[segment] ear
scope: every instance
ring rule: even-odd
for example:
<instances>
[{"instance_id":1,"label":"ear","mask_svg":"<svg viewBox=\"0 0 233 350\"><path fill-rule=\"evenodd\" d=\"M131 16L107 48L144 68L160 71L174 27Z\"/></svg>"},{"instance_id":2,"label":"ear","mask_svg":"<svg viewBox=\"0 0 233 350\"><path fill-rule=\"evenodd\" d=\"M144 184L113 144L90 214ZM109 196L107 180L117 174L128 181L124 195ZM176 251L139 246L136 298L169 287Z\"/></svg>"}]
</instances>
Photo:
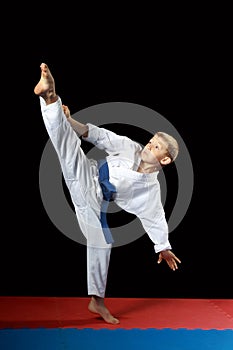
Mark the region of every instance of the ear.
<instances>
[{"instance_id":1,"label":"ear","mask_svg":"<svg viewBox=\"0 0 233 350\"><path fill-rule=\"evenodd\" d=\"M160 160L161 165L165 166L166 165L170 164L171 162L171 158L167 156L165 157L164 158Z\"/></svg>"}]
</instances>

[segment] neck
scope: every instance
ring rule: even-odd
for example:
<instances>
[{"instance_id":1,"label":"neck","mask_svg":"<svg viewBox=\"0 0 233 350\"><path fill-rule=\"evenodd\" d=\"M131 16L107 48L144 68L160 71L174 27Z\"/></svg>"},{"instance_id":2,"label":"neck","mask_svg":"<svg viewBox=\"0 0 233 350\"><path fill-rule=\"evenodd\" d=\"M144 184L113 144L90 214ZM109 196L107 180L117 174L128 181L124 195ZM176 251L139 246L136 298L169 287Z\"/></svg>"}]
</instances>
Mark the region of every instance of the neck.
<instances>
[{"instance_id":1,"label":"neck","mask_svg":"<svg viewBox=\"0 0 233 350\"><path fill-rule=\"evenodd\" d=\"M147 163L145 163L142 159L137 170L137 172L142 173L152 173L158 171L159 171L159 169L156 165Z\"/></svg>"}]
</instances>

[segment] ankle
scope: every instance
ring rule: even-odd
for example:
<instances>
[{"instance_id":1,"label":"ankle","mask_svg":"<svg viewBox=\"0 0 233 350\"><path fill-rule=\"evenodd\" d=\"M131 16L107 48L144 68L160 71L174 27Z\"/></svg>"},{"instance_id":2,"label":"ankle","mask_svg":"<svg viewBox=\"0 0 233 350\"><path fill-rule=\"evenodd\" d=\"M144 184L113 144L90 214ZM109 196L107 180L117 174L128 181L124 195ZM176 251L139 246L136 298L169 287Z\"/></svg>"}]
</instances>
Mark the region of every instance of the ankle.
<instances>
[{"instance_id":1,"label":"ankle","mask_svg":"<svg viewBox=\"0 0 233 350\"><path fill-rule=\"evenodd\" d=\"M50 94L48 94L44 96L42 96L44 99L46 103L46 105L52 104L53 103L57 101L58 100L58 96L56 94L52 93Z\"/></svg>"},{"instance_id":2,"label":"ankle","mask_svg":"<svg viewBox=\"0 0 233 350\"><path fill-rule=\"evenodd\" d=\"M91 299L94 303L99 304L104 304L104 298L94 295L92 295Z\"/></svg>"}]
</instances>

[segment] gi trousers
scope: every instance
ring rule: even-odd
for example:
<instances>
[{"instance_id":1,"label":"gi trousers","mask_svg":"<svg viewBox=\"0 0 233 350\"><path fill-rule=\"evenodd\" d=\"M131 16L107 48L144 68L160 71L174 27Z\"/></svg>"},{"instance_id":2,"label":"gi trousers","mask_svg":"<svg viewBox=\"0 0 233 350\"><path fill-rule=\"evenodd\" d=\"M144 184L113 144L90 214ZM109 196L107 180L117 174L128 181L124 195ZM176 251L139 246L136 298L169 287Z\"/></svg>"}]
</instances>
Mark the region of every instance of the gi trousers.
<instances>
[{"instance_id":1,"label":"gi trousers","mask_svg":"<svg viewBox=\"0 0 233 350\"><path fill-rule=\"evenodd\" d=\"M103 298L105 295L110 256L112 245L106 243L100 220L101 203L103 199L102 191L98 179L98 168L97 161L86 156L81 147L81 142L80 138L72 128L65 115L62 108L62 102L60 98L54 103L47 105L42 97L39 97L43 120L50 139L58 156L63 176L71 197L74 207L79 226L86 239L87 247L87 283L88 295L95 295ZM56 198L53 202L56 203Z\"/></svg>"}]
</instances>

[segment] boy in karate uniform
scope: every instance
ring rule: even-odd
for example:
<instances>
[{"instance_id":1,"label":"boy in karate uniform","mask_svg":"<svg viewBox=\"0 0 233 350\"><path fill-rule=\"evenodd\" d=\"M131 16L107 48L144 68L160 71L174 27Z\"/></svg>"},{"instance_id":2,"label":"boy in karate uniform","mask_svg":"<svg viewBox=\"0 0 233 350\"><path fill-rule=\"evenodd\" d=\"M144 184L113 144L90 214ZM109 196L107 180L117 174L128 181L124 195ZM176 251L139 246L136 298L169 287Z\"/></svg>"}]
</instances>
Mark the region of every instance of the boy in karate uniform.
<instances>
[{"instance_id":1,"label":"boy in karate uniform","mask_svg":"<svg viewBox=\"0 0 233 350\"><path fill-rule=\"evenodd\" d=\"M171 250L171 246L168 237L168 228L163 207L161 202L160 185L157 177L160 169L174 161L178 154L178 145L176 140L165 132L157 132L148 142L144 148L136 142L125 136L118 135L113 132L89 123L84 124L72 118L68 107L62 104L61 98L56 92L54 79L47 65L42 62L40 79L34 90L35 94L39 96L42 116L46 129L58 156L64 179L71 196L80 228L86 238L87 246L87 280L88 294L91 298L88 308L91 312L99 314L107 323L118 324L119 320L111 314L104 302L110 256L113 240L109 231L104 228L102 220L102 206L104 199L103 188L100 180L101 168L96 160L87 158L81 147L81 137L90 142L100 149L107 152L105 167L107 174L107 183L115 190L111 199L124 210L137 216L146 232L154 244L155 253L159 253L158 264L164 259L170 268L175 271L178 267L177 263L181 262Z\"/></svg>"}]
</instances>

